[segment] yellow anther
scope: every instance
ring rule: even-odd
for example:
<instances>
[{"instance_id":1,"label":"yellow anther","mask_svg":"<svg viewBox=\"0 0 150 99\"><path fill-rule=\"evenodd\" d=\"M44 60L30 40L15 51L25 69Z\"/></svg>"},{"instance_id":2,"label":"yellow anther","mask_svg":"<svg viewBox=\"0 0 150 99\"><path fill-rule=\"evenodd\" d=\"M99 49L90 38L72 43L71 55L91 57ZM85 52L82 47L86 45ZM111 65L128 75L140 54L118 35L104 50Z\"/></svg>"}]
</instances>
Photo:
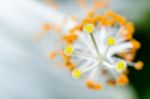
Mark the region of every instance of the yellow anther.
<instances>
[{"instance_id":1,"label":"yellow anther","mask_svg":"<svg viewBox=\"0 0 150 99\"><path fill-rule=\"evenodd\" d=\"M68 56L72 55L72 54L74 51L74 49L72 45L68 45L64 50L64 54Z\"/></svg>"},{"instance_id":2,"label":"yellow anther","mask_svg":"<svg viewBox=\"0 0 150 99\"><path fill-rule=\"evenodd\" d=\"M106 42L108 46L112 46L116 44L116 41L114 37L108 37L107 40L107 42Z\"/></svg>"},{"instance_id":3,"label":"yellow anther","mask_svg":"<svg viewBox=\"0 0 150 99\"><path fill-rule=\"evenodd\" d=\"M74 71L73 69L72 75L74 79L78 79L81 78L82 74L82 73L79 69L75 69Z\"/></svg>"},{"instance_id":4,"label":"yellow anther","mask_svg":"<svg viewBox=\"0 0 150 99\"><path fill-rule=\"evenodd\" d=\"M84 27L84 31L88 33L93 33L93 32L95 28L93 24L86 24Z\"/></svg>"},{"instance_id":5,"label":"yellow anther","mask_svg":"<svg viewBox=\"0 0 150 99\"><path fill-rule=\"evenodd\" d=\"M124 71L125 69L126 71L126 67L127 67L125 63L123 61L119 61L116 65L116 70L120 72Z\"/></svg>"}]
</instances>

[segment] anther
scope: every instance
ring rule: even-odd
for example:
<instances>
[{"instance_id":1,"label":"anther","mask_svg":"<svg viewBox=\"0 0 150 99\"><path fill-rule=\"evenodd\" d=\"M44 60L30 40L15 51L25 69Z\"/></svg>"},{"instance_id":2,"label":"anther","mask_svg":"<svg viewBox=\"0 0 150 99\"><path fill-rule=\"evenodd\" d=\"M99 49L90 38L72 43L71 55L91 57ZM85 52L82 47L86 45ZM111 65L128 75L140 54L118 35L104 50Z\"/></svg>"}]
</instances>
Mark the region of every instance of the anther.
<instances>
[{"instance_id":1,"label":"anther","mask_svg":"<svg viewBox=\"0 0 150 99\"><path fill-rule=\"evenodd\" d=\"M126 85L129 81L127 76L123 74L121 75L116 79L118 80L116 80L118 85Z\"/></svg>"},{"instance_id":2,"label":"anther","mask_svg":"<svg viewBox=\"0 0 150 99\"><path fill-rule=\"evenodd\" d=\"M57 55L57 52L55 51L50 51L48 55L48 56L50 59L54 59Z\"/></svg>"},{"instance_id":3,"label":"anther","mask_svg":"<svg viewBox=\"0 0 150 99\"><path fill-rule=\"evenodd\" d=\"M95 90L99 90L102 89L102 85L94 82L92 80L88 80L86 83L86 86L91 89Z\"/></svg>"},{"instance_id":4,"label":"anther","mask_svg":"<svg viewBox=\"0 0 150 99\"><path fill-rule=\"evenodd\" d=\"M131 40L131 42L133 46L134 47L132 48L139 49L141 45L138 41L135 40Z\"/></svg>"},{"instance_id":5,"label":"anther","mask_svg":"<svg viewBox=\"0 0 150 99\"><path fill-rule=\"evenodd\" d=\"M144 64L143 63L142 61L138 61L135 65L135 69L140 70L142 69Z\"/></svg>"}]
</instances>

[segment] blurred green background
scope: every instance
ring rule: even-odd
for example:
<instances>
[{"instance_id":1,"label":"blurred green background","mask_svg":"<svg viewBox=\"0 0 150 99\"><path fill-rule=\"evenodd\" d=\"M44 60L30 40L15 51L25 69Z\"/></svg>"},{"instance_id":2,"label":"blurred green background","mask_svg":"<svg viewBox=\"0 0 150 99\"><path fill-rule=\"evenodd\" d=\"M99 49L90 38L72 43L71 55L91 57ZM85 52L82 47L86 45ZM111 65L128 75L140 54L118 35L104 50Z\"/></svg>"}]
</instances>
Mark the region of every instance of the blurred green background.
<instances>
[{"instance_id":1,"label":"blurred green background","mask_svg":"<svg viewBox=\"0 0 150 99\"><path fill-rule=\"evenodd\" d=\"M134 37L141 42L142 46L140 50L137 52L137 56L136 59L141 59L144 63L144 67L142 71L137 71L131 68L130 75L129 74L130 78L132 84L136 89L140 97L140 99L150 99L150 9L148 9L148 11L144 13L143 18L144 19L140 19L139 18L140 22L135 24L135 27L136 29Z\"/></svg>"}]
</instances>

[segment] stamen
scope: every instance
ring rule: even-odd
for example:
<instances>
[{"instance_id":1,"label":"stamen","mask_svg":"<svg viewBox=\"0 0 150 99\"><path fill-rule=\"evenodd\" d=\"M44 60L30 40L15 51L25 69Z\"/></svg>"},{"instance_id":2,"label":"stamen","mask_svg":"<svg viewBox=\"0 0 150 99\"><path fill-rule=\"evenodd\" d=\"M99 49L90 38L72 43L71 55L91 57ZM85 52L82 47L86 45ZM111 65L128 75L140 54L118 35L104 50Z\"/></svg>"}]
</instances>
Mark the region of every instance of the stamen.
<instances>
[{"instance_id":1,"label":"stamen","mask_svg":"<svg viewBox=\"0 0 150 99\"><path fill-rule=\"evenodd\" d=\"M100 63L94 63L93 65L86 67L88 68L84 68L81 70L82 69L77 69L73 70L72 74L73 78L78 79L82 77L80 76L84 75L82 74L89 71L98 65Z\"/></svg>"},{"instance_id":2,"label":"stamen","mask_svg":"<svg viewBox=\"0 0 150 99\"><path fill-rule=\"evenodd\" d=\"M111 46L115 45L115 41L116 42L114 38L113 37L109 37L108 39L107 37L107 43L108 47L106 49L103 55L101 60L100 61L101 64L106 57L110 47Z\"/></svg>"},{"instance_id":3,"label":"stamen","mask_svg":"<svg viewBox=\"0 0 150 99\"><path fill-rule=\"evenodd\" d=\"M100 53L96 42L93 34L94 30L94 28L95 28L93 24L86 24L84 27L84 31L91 34L90 35L90 36L92 40L94 46L99 58L101 58L101 54Z\"/></svg>"}]
</instances>

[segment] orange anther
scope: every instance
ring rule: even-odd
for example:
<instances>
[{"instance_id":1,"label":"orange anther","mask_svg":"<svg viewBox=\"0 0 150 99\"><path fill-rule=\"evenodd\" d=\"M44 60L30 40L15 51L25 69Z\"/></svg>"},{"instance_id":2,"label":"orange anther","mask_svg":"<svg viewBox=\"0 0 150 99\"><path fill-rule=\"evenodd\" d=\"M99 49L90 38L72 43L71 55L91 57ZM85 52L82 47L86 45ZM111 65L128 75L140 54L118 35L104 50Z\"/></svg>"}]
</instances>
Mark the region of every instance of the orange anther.
<instances>
[{"instance_id":1,"label":"orange anther","mask_svg":"<svg viewBox=\"0 0 150 99\"><path fill-rule=\"evenodd\" d=\"M77 17L75 16L71 16L71 20L72 18L75 22L77 19Z\"/></svg>"},{"instance_id":2,"label":"orange anther","mask_svg":"<svg viewBox=\"0 0 150 99\"><path fill-rule=\"evenodd\" d=\"M95 20L98 21L102 20L101 19L101 16L97 15L96 17L95 15Z\"/></svg>"},{"instance_id":3,"label":"orange anther","mask_svg":"<svg viewBox=\"0 0 150 99\"><path fill-rule=\"evenodd\" d=\"M80 7L85 8L87 5L86 0L77 0Z\"/></svg>"},{"instance_id":4,"label":"orange anther","mask_svg":"<svg viewBox=\"0 0 150 99\"><path fill-rule=\"evenodd\" d=\"M53 51L49 52L48 56L50 59L54 59L56 57L57 53L56 51Z\"/></svg>"},{"instance_id":5,"label":"orange anther","mask_svg":"<svg viewBox=\"0 0 150 99\"><path fill-rule=\"evenodd\" d=\"M126 18L115 13L111 11L107 11L106 13L106 17L107 16L112 18L122 25L125 25L126 23Z\"/></svg>"},{"instance_id":6,"label":"orange anther","mask_svg":"<svg viewBox=\"0 0 150 99\"><path fill-rule=\"evenodd\" d=\"M42 28L44 32L48 32L51 28L51 24L47 23L45 24L43 24Z\"/></svg>"},{"instance_id":7,"label":"orange anther","mask_svg":"<svg viewBox=\"0 0 150 99\"><path fill-rule=\"evenodd\" d=\"M144 64L143 63L142 61L138 61L135 65L135 69L140 70L142 69Z\"/></svg>"},{"instance_id":8,"label":"orange anther","mask_svg":"<svg viewBox=\"0 0 150 99\"><path fill-rule=\"evenodd\" d=\"M88 17L93 17L94 16L94 12L93 11L89 11L88 13Z\"/></svg>"},{"instance_id":9,"label":"orange anther","mask_svg":"<svg viewBox=\"0 0 150 99\"><path fill-rule=\"evenodd\" d=\"M95 1L93 6L94 6L95 9L99 9L99 8L103 7L103 3L99 1Z\"/></svg>"},{"instance_id":10,"label":"orange anther","mask_svg":"<svg viewBox=\"0 0 150 99\"><path fill-rule=\"evenodd\" d=\"M101 19L101 21L100 21L103 26L105 26L109 23L108 22L105 16L102 16Z\"/></svg>"},{"instance_id":11,"label":"orange anther","mask_svg":"<svg viewBox=\"0 0 150 99\"><path fill-rule=\"evenodd\" d=\"M107 83L108 85L112 86L116 85L116 81L114 80L108 80Z\"/></svg>"},{"instance_id":12,"label":"orange anther","mask_svg":"<svg viewBox=\"0 0 150 99\"><path fill-rule=\"evenodd\" d=\"M67 34L69 35L65 35L63 38L68 44L72 44L77 38L77 35L75 34Z\"/></svg>"},{"instance_id":13,"label":"orange anther","mask_svg":"<svg viewBox=\"0 0 150 99\"><path fill-rule=\"evenodd\" d=\"M61 52L60 53L60 54L64 60L65 61L70 61L71 59L71 57L70 56L66 56L63 51Z\"/></svg>"},{"instance_id":14,"label":"orange anther","mask_svg":"<svg viewBox=\"0 0 150 99\"><path fill-rule=\"evenodd\" d=\"M69 68L74 68L75 67L75 63L74 65L71 61L66 61L65 64L66 67Z\"/></svg>"},{"instance_id":15,"label":"orange anther","mask_svg":"<svg viewBox=\"0 0 150 99\"><path fill-rule=\"evenodd\" d=\"M47 3L51 8L56 9L58 7L57 2L56 4L55 0L44 0L46 4Z\"/></svg>"},{"instance_id":16,"label":"orange anther","mask_svg":"<svg viewBox=\"0 0 150 99\"><path fill-rule=\"evenodd\" d=\"M126 25L126 27L128 31L129 34L133 34L135 30L134 28L134 24L130 22L129 21Z\"/></svg>"},{"instance_id":17,"label":"orange anther","mask_svg":"<svg viewBox=\"0 0 150 99\"><path fill-rule=\"evenodd\" d=\"M99 90L102 89L102 85L94 82L92 80L88 80L86 83L86 86L91 89L95 90Z\"/></svg>"},{"instance_id":18,"label":"orange anther","mask_svg":"<svg viewBox=\"0 0 150 99\"><path fill-rule=\"evenodd\" d=\"M120 75L117 79L118 80L116 80L118 85L124 85L128 84L129 81L127 76L124 74Z\"/></svg>"},{"instance_id":19,"label":"orange anther","mask_svg":"<svg viewBox=\"0 0 150 99\"><path fill-rule=\"evenodd\" d=\"M96 11L96 9L104 8L108 7L109 4L107 3L109 3L108 0L100 0L102 1L97 0L93 0L93 7Z\"/></svg>"},{"instance_id":20,"label":"orange anther","mask_svg":"<svg viewBox=\"0 0 150 99\"><path fill-rule=\"evenodd\" d=\"M135 58L135 55L133 54L126 54L125 57L126 60L131 61Z\"/></svg>"},{"instance_id":21,"label":"orange anther","mask_svg":"<svg viewBox=\"0 0 150 99\"><path fill-rule=\"evenodd\" d=\"M142 46L141 45L140 42L137 41L133 39L132 41L131 39L131 42L133 46L133 48L138 49Z\"/></svg>"},{"instance_id":22,"label":"orange anther","mask_svg":"<svg viewBox=\"0 0 150 99\"><path fill-rule=\"evenodd\" d=\"M132 39L132 34L128 34L124 35L126 40L128 40Z\"/></svg>"}]
</instances>

